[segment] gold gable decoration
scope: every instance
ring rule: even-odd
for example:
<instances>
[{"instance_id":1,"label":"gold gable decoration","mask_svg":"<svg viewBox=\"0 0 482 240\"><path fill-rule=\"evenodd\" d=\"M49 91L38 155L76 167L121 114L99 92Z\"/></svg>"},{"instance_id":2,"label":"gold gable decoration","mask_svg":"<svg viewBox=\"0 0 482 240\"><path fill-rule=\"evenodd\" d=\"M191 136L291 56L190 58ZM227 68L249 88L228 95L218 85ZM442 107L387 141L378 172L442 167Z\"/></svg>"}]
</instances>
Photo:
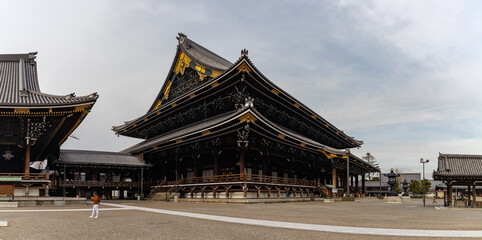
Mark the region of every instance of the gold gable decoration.
<instances>
[{"instance_id":1,"label":"gold gable decoration","mask_svg":"<svg viewBox=\"0 0 482 240\"><path fill-rule=\"evenodd\" d=\"M180 73L183 75L185 71L185 68L190 66L191 60L185 53L181 51L179 56L176 62L176 64L174 68L173 72L177 74Z\"/></svg>"},{"instance_id":2,"label":"gold gable decoration","mask_svg":"<svg viewBox=\"0 0 482 240\"><path fill-rule=\"evenodd\" d=\"M239 70L237 71L244 72L248 72L248 74L251 70L249 66L244 62L237 68Z\"/></svg>"},{"instance_id":3,"label":"gold gable decoration","mask_svg":"<svg viewBox=\"0 0 482 240\"><path fill-rule=\"evenodd\" d=\"M208 69L200 65L193 62L192 59L187 56L184 52L180 51L179 55L176 61L173 71L176 74L184 75L186 68L190 67L195 70L198 74L201 81L203 81L207 77L215 78L221 74L221 72L216 71ZM157 101L155 105L152 109L152 111L158 109L161 105L164 100L168 99L169 95L171 89L172 81L169 81L166 86L163 92L163 96Z\"/></svg>"}]
</instances>

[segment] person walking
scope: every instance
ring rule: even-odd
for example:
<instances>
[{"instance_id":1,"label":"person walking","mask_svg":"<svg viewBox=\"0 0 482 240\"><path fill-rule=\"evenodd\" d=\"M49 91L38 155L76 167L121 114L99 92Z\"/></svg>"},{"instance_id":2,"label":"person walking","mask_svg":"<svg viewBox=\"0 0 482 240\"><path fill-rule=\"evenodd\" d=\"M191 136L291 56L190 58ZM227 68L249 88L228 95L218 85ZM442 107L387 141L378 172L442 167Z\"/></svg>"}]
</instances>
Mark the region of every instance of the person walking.
<instances>
[{"instance_id":1,"label":"person walking","mask_svg":"<svg viewBox=\"0 0 482 240\"><path fill-rule=\"evenodd\" d=\"M94 213L96 214L95 217L96 218L98 218L98 211L100 200L100 198L96 192L93 192L94 196L91 198L93 202L93 208L91 216L88 218L94 218Z\"/></svg>"},{"instance_id":2,"label":"person walking","mask_svg":"<svg viewBox=\"0 0 482 240\"><path fill-rule=\"evenodd\" d=\"M436 204L437 203L436 198L436 196L434 195L432 204Z\"/></svg>"}]
</instances>

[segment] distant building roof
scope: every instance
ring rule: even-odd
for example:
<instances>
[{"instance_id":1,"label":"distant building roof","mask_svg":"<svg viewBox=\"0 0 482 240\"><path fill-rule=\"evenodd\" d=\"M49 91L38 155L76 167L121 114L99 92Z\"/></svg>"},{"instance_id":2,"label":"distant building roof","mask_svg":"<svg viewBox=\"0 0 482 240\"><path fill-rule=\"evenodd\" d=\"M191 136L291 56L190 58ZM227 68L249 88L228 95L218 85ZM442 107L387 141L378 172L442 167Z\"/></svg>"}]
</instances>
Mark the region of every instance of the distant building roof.
<instances>
[{"instance_id":1,"label":"distant building roof","mask_svg":"<svg viewBox=\"0 0 482 240\"><path fill-rule=\"evenodd\" d=\"M94 102L99 96L95 93L81 97L76 97L74 93L62 96L53 95L42 93L39 86L37 74L37 67L35 59L37 53L36 53L20 54L0 54L0 107L31 107L39 106L43 107L48 106L58 106L73 105Z\"/></svg>"},{"instance_id":2,"label":"distant building roof","mask_svg":"<svg viewBox=\"0 0 482 240\"><path fill-rule=\"evenodd\" d=\"M411 182L409 181L414 180L420 181L421 179L421 174L419 173L397 173L400 174L400 178L407 180L407 182ZM389 173L382 173L382 179L381 177L382 182L388 182L388 179L386 175L384 175Z\"/></svg>"},{"instance_id":3,"label":"distant building roof","mask_svg":"<svg viewBox=\"0 0 482 240\"><path fill-rule=\"evenodd\" d=\"M438 164L438 169L433 174L434 179L439 180L450 178L452 179L461 178L469 178L482 179L482 155L451 154L445 154L439 153Z\"/></svg>"},{"instance_id":4,"label":"distant building roof","mask_svg":"<svg viewBox=\"0 0 482 240\"><path fill-rule=\"evenodd\" d=\"M147 167L151 165L146 164L140 159L130 154L125 153L111 152L94 151L78 150L65 150L61 149L60 152L60 158L53 163L60 165L66 164L67 165L73 165L100 166L98 165L107 166L114 166L137 167Z\"/></svg>"}]
</instances>

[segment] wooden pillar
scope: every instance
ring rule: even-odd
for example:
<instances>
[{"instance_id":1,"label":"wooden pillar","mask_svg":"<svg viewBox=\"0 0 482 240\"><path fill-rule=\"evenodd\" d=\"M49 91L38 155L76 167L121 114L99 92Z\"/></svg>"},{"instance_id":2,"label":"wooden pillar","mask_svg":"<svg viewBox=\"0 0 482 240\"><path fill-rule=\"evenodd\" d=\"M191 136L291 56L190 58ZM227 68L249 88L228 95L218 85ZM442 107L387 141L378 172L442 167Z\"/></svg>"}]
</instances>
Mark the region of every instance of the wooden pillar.
<instances>
[{"instance_id":1,"label":"wooden pillar","mask_svg":"<svg viewBox=\"0 0 482 240\"><path fill-rule=\"evenodd\" d=\"M476 188L475 181L472 182L473 190L473 195L472 193L473 197L473 201L472 206L475 206L476 204Z\"/></svg>"},{"instance_id":2,"label":"wooden pillar","mask_svg":"<svg viewBox=\"0 0 482 240\"><path fill-rule=\"evenodd\" d=\"M357 174L356 173L354 177L355 179L355 191L358 196L360 194L359 187L359 175Z\"/></svg>"},{"instance_id":3,"label":"wooden pillar","mask_svg":"<svg viewBox=\"0 0 482 240\"><path fill-rule=\"evenodd\" d=\"M354 175L350 175L350 186L354 186Z\"/></svg>"},{"instance_id":4,"label":"wooden pillar","mask_svg":"<svg viewBox=\"0 0 482 240\"><path fill-rule=\"evenodd\" d=\"M216 151L216 153L214 153L213 158L214 158L213 161L213 175L219 175L219 155Z\"/></svg>"},{"instance_id":5,"label":"wooden pillar","mask_svg":"<svg viewBox=\"0 0 482 240\"><path fill-rule=\"evenodd\" d=\"M253 160L252 169L252 174L257 175L259 174L259 169L258 164L259 166L258 162L258 158L256 158Z\"/></svg>"},{"instance_id":6,"label":"wooden pillar","mask_svg":"<svg viewBox=\"0 0 482 240\"><path fill-rule=\"evenodd\" d=\"M363 174L362 179L362 194L366 195L365 184L365 177Z\"/></svg>"},{"instance_id":7,"label":"wooden pillar","mask_svg":"<svg viewBox=\"0 0 482 240\"><path fill-rule=\"evenodd\" d=\"M453 199L452 196L453 192L452 194L452 184L451 182L447 182L447 191L448 195L447 196L448 206L451 206L452 204Z\"/></svg>"},{"instance_id":8,"label":"wooden pillar","mask_svg":"<svg viewBox=\"0 0 482 240\"><path fill-rule=\"evenodd\" d=\"M472 185L469 183L467 186L467 202L468 206L471 206L472 204L472 196L471 198L472 192Z\"/></svg>"},{"instance_id":9,"label":"wooden pillar","mask_svg":"<svg viewBox=\"0 0 482 240\"><path fill-rule=\"evenodd\" d=\"M294 179L294 165L293 167L294 164L292 159L289 163L289 178Z\"/></svg>"},{"instance_id":10,"label":"wooden pillar","mask_svg":"<svg viewBox=\"0 0 482 240\"><path fill-rule=\"evenodd\" d=\"M29 190L30 184L25 184L25 196L29 196Z\"/></svg>"},{"instance_id":11,"label":"wooden pillar","mask_svg":"<svg viewBox=\"0 0 482 240\"><path fill-rule=\"evenodd\" d=\"M263 175L269 175L268 173L267 160L267 156L264 156L262 159L262 171Z\"/></svg>"},{"instance_id":12,"label":"wooden pillar","mask_svg":"<svg viewBox=\"0 0 482 240\"><path fill-rule=\"evenodd\" d=\"M344 179L344 194L347 194L348 192L349 182L350 180L348 176L345 176Z\"/></svg>"},{"instance_id":13,"label":"wooden pillar","mask_svg":"<svg viewBox=\"0 0 482 240\"><path fill-rule=\"evenodd\" d=\"M332 168L332 186L333 184L334 188L337 188L338 186L337 181L336 168Z\"/></svg>"},{"instance_id":14,"label":"wooden pillar","mask_svg":"<svg viewBox=\"0 0 482 240\"><path fill-rule=\"evenodd\" d=\"M25 147L25 158L24 171L24 175L27 176L29 175L30 163L30 145L28 142Z\"/></svg>"},{"instance_id":15,"label":"wooden pillar","mask_svg":"<svg viewBox=\"0 0 482 240\"><path fill-rule=\"evenodd\" d=\"M277 198L280 198L281 196L281 188L277 188Z\"/></svg>"},{"instance_id":16,"label":"wooden pillar","mask_svg":"<svg viewBox=\"0 0 482 240\"><path fill-rule=\"evenodd\" d=\"M240 167L240 171L241 177L244 181L244 176L246 165L246 151L245 149L241 149L239 153Z\"/></svg>"},{"instance_id":17,"label":"wooden pillar","mask_svg":"<svg viewBox=\"0 0 482 240\"><path fill-rule=\"evenodd\" d=\"M193 156L192 158L193 164L193 175L194 177L198 177L199 176L198 171L199 173L199 159Z\"/></svg>"}]
</instances>

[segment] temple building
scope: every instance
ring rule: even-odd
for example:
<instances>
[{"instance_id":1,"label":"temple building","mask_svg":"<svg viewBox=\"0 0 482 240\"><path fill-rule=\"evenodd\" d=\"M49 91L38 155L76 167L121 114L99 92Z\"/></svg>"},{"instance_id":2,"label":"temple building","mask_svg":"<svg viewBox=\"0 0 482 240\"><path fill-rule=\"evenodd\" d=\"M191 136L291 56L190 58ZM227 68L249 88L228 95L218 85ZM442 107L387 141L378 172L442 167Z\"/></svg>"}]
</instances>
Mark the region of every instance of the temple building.
<instances>
[{"instance_id":1,"label":"temple building","mask_svg":"<svg viewBox=\"0 0 482 240\"><path fill-rule=\"evenodd\" d=\"M307 197L311 194L327 196L334 192L341 194L349 192L363 195L365 187L358 184L360 176L364 186L364 174L380 170L350 153L349 149L359 147L364 143L349 136L272 82L258 70L249 58L247 50L241 51L241 57L233 64L193 41L183 34L179 34L177 50L173 62L162 87L147 113L120 126L112 127L116 134L145 140L123 151L139 157L152 166L146 174L146 193L153 195L157 192L169 199L175 192L185 198L260 198Z\"/></svg>"},{"instance_id":2,"label":"temple building","mask_svg":"<svg viewBox=\"0 0 482 240\"><path fill-rule=\"evenodd\" d=\"M36 53L29 53L25 54L6 54L0 55L0 196L40 196L47 195L50 182L48 172L42 173L31 168L31 163L51 158L58 158L60 147L85 118L92 108L98 97L96 93L85 96L78 97L73 94L61 96L47 94L40 91L37 73Z\"/></svg>"},{"instance_id":3,"label":"temple building","mask_svg":"<svg viewBox=\"0 0 482 240\"><path fill-rule=\"evenodd\" d=\"M144 170L150 166L137 157L130 154L125 153L98 151L76 150L69 150L61 149L59 157L51 160L50 168L53 169L51 177L50 195L73 197L90 197L93 192L97 192L102 199L117 199L136 198L143 190L141 185Z\"/></svg>"},{"instance_id":4,"label":"temple building","mask_svg":"<svg viewBox=\"0 0 482 240\"><path fill-rule=\"evenodd\" d=\"M459 192L465 192L464 201L460 201L462 206L478 206L482 205L480 201L477 203L477 186L482 185L482 155L456 154L447 154L439 153L437 171L432 172L434 180L443 181L446 185L446 197L444 203L447 206L452 206L457 199L454 199L454 186L458 187ZM458 197L462 199L462 196ZM479 193L480 195L480 188Z\"/></svg>"}]
</instances>

